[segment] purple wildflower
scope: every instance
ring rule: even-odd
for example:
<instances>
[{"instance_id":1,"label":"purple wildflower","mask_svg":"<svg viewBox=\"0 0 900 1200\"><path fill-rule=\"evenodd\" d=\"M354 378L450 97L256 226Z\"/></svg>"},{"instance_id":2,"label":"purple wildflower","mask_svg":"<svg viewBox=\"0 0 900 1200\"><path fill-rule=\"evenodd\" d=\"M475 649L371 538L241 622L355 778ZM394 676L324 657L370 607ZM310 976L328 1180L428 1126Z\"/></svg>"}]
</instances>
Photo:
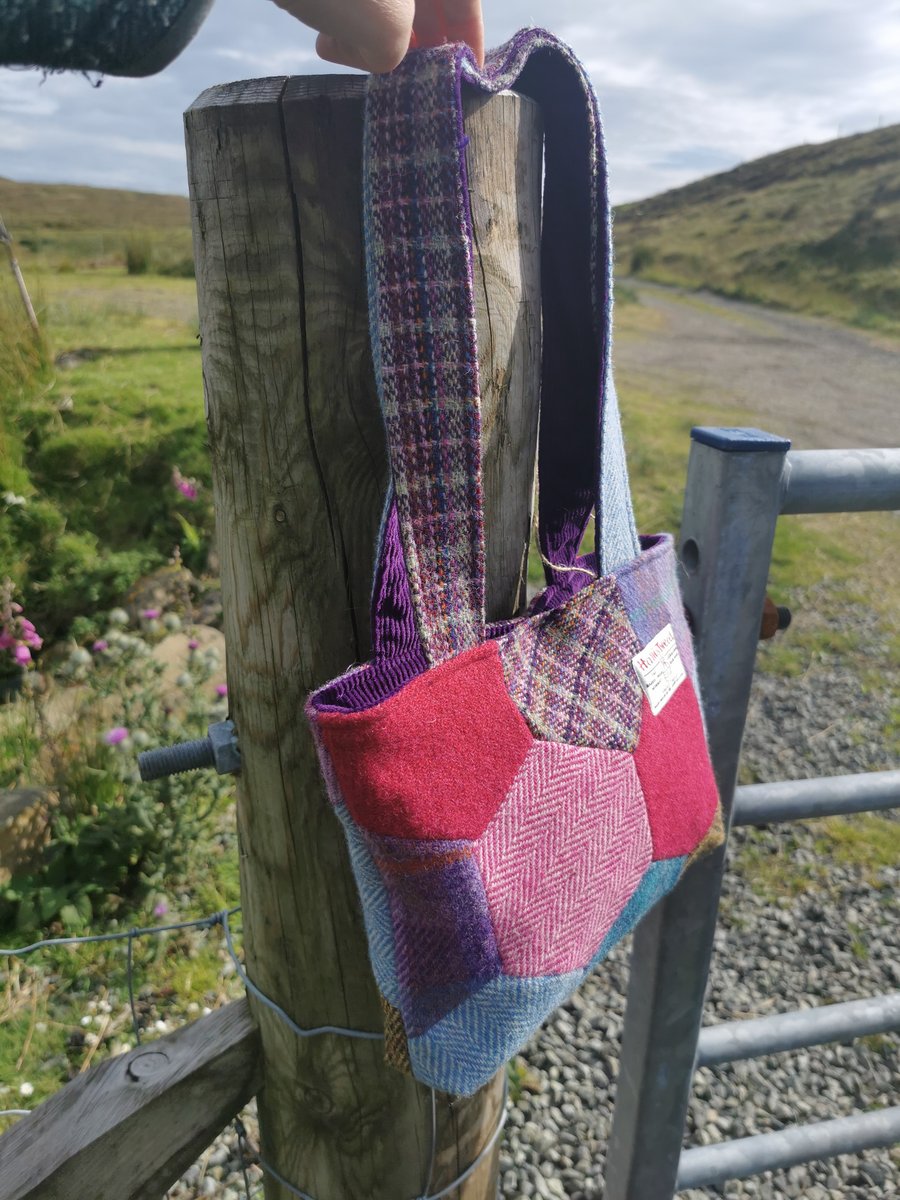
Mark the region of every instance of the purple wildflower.
<instances>
[{"instance_id":1,"label":"purple wildflower","mask_svg":"<svg viewBox=\"0 0 900 1200\"><path fill-rule=\"evenodd\" d=\"M29 648L25 645L17 645L13 653L13 656L16 662L23 666L28 664L31 660L31 653Z\"/></svg>"},{"instance_id":2,"label":"purple wildflower","mask_svg":"<svg viewBox=\"0 0 900 1200\"><path fill-rule=\"evenodd\" d=\"M192 652L197 650L200 644L198 640L194 639L190 639L188 643L188 650Z\"/></svg>"},{"instance_id":3,"label":"purple wildflower","mask_svg":"<svg viewBox=\"0 0 900 1200\"><path fill-rule=\"evenodd\" d=\"M129 729L120 726L110 729L104 736L104 740L107 745L114 746L121 744L129 735Z\"/></svg>"},{"instance_id":4,"label":"purple wildflower","mask_svg":"<svg viewBox=\"0 0 900 1200\"><path fill-rule=\"evenodd\" d=\"M168 911L168 903L164 900L160 900L154 907L153 912L154 916L159 917L165 916Z\"/></svg>"},{"instance_id":5,"label":"purple wildflower","mask_svg":"<svg viewBox=\"0 0 900 1200\"><path fill-rule=\"evenodd\" d=\"M148 608L140 611L140 615L142 619L149 621L158 619L160 616L160 610L157 608Z\"/></svg>"},{"instance_id":6,"label":"purple wildflower","mask_svg":"<svg viewBox=\"0 0 900 1200\"><path fill-rule=\"evenodd\" d=\"M220 684L216 686L216 694L220 697L224 697L228 694L228 689L226 684Z\"/></svg>"},{"instance_id":7,"label":"purple wildflower","mask_svg":"<svg viewBox=\"0 0 900 1200\"><path fill-rule=\"evenodd\" d=\"M100 653L108 649L108 642L102 638L95 641L92 645L92 651L96 653Z\"/></svg>"}]
</instances>

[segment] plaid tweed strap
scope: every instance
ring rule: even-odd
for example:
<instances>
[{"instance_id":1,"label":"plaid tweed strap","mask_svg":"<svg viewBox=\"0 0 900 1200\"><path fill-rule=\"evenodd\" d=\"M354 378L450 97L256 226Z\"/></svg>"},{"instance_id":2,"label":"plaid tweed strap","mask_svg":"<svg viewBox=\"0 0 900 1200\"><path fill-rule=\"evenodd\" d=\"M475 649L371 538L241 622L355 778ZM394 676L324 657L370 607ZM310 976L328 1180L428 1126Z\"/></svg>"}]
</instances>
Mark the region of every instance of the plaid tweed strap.
<instances>
[{"instance_id":1,"label":"plaid tweed strap","mask_svg":"<svg viewBox=\"0 0 900 1200\"><path fill-rule=\"evenodd\" d=\"M590 515L596 504L598 565L606 573L639 553L610 364L611 258L605 160L599 115L589 80L570 50L544 30L526 30L488 56L483 73L463 44L412 52L390 75L370 77L366 106L364 202L372 348L391 461L396 510L417 627L428 660L434 664L480 642L484 635L484 548L478 367L474 309L471 217L468 199L461 93L462 82L492 93L513 86L541 103L547 137L542 246L543 334L542 394L539 445L539 523L544 557L564 568L574 563ZM548 570L548 583L563 582L566 573Z\"/></svg>"}]
</instances>

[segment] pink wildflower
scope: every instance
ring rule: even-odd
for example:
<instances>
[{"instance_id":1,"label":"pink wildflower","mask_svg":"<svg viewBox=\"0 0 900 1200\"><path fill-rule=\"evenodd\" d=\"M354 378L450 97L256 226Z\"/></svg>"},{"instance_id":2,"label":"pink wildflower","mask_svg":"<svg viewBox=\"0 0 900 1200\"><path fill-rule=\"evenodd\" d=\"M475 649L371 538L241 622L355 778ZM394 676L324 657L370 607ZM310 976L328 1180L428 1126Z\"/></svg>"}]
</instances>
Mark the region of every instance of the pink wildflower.
<instances>
[{"instance_id":1,"label":"pink wildflower","mask_svg":"<svg viewBox=\"0 0 900 1200\"><path fill-rule=\"evenodd\" d=\"M36 649L40 649L43 644L43 640L37 633L33 623L26 618L20 618L21 631L21 638L26 644Z\"/></svg>"},{"instance_id":2,"label":"pink wildflower","mask_svg":"<svg viewBox=\"0 0 900 1200\"><path fill-rule=\"evenodd\" d=\"M161 917L165 915L168 911L168 905L166 901L162 900L155 905L153 911L154 916Z\"/></svg>"},{"instance_id":3,"label":"pink wildflower","mask_svg":"<svg viewBox=\"0 0 900 1200\"><path fill-rule=\"evenodd\" d=\"M191 639L188 643L188 650L193 652L199 648L200 643L195 639Z\"/></svg>"},{"instance_id":4,"label":"pink wildflower","mask_svg":"<svg viewBox=\"0 0 900 1200\"><path fill-rule=\"evenodd\" d=\"M28 647L24 645L17 645L12 655L17 663L23 666L27 664L31 661L31 653Z\"/></svg>"},{"instance_id":5,"label":"pink wildflower","mask_svg":"<svg viewBox=\"0 0 900 1200\"><path fill-rule=\"evenodd\" d=\"M121 744L129 735L129 730L124 727L114 727L107 732L104 736L104 740L107 745L114 746Z\"/></svg>"},{"instance_id":6,"label":"pink wildflower","mask_svg":"<svg viewBox=\"0 0 900 1200\"><path fill-rule=\"evenodd\" d=\"M148 608L140 611L140 615L142 619L149 621L158 619L160 615L160 610L156 608Z\"/></svg>"},{"instance_id":7,"label":"pink wildflower","mask_svg":"<svg viewBox=\"0 0 900 1200\"><path fill-rule=\"evenodd\" d=\"M199 486L196 480L190 479L183 476L176 466L173 470L172 479L173 484L183 497L191 501L195 501L198 497L199 493Z\"/></svg>"},{"instance_id":8,"label":"pink wildflower","mask_svg":"<svg viewBox=\"0 0 900 1200\"><path fill-rule=\"evenodd\" d=\"M216 686L216 694L220 697L224 697L228 694L228 689L226 684L220 684Z\"/></svg>"},{"instance_id":9,"label":"pink wildflower","mask_svg":"<svg viewBox=\"0 0 900 1200\"><path fill-rule=\"evenodd\" d=\"M97 639L92 645L92 651L96 653L100 653L108 649L108 642L104 639Z\"/></svg>"},{"instance_id":10,"label":"pink wildflower","mask_svg":"<svg viewBox=\"0 0 900 1200\"><path fill-rule=\"evenodd\" d=\"M16 645L16 641L12 634L4 629L0 634L0 650L11 649Z\"/></svg>"}]
</instances>

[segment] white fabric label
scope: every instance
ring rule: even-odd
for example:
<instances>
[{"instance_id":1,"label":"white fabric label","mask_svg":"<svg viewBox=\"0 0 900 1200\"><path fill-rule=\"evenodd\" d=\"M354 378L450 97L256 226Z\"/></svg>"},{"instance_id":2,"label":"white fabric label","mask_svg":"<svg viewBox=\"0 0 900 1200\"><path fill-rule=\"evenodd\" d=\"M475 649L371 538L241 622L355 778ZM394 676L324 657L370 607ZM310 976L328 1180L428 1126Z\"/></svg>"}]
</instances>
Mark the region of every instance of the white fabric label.
<instances>
[{"instance_id":1,"label":"white fabric label","mask_svg":"<svg viewBox=\"0 0 900 1200\"><path fill-rule=\"evenodd\" d=\"M686 673L678 649L673 629L670 623L658 634L631 660L654 716L659 713L686 677Z\"/></svg>"}]
</instances>

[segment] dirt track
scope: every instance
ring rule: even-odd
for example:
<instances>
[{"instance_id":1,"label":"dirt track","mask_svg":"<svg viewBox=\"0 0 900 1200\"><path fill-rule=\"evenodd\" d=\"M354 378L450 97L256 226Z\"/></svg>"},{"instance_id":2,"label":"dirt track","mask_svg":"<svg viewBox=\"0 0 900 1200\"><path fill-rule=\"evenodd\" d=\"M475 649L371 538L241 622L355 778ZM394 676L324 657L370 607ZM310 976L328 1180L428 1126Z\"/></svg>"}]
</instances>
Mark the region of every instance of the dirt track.
<instances>
[{"instance_id":1,"label":"dirt track","mask_svg":"<svg viewBox=\"0 0 900 1200\"><path fill-rule=\"evenodd\" d=\"M825 448L900 445L900 342L818 319L799 316L744 303L727 301L707 293L690 293L629 280L645 307L657 315L652 333L617 338L615 355L617 369L638 380L642 376L655 383L655 391L663 380L678 391L695 390L699 401L723 404L754 413L757 425L791 438L795 448Z\"/></svg>"}]
</instances>

